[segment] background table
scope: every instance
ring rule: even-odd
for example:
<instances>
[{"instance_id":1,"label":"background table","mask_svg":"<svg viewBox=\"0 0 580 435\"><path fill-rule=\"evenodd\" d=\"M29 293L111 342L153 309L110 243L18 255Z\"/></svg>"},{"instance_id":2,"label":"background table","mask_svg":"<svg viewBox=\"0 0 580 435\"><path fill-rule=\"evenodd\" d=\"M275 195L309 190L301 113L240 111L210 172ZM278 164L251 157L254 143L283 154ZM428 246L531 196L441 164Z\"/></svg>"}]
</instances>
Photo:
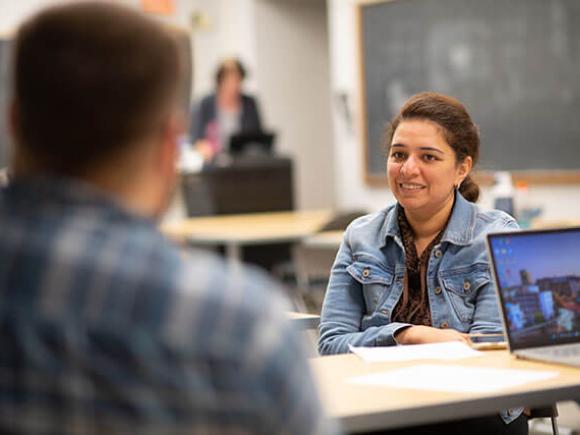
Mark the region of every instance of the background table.
<instances>
[{"instance_id":1,"label":"background table","mask_svg":"<svg viewBox=\"0 0 580 435\"><path fill-rule=\"evenodd\" d=\"M233 215L189 218L179 222L162 225L162 231L168 236L176 240L196 245L225 245L227 258L233 262L241 262L241 246L270 244L284 242L295 242L313 234L332 217L332 212L328 210L313 210L309 211L299 211L256 213Z\"/></svg>"},{"instance_id":2,"label":"background table","mask_svg":"<svg viewBox=\"0 0 580 435\"><path fill-rule=\"evenodd\" d=\"M287 312L288 317L291 323L296 329L300 330L304 330L317 329L320 321L320 316L318 315L305 313L295 312Z\"/></svg>"}]
</instances>

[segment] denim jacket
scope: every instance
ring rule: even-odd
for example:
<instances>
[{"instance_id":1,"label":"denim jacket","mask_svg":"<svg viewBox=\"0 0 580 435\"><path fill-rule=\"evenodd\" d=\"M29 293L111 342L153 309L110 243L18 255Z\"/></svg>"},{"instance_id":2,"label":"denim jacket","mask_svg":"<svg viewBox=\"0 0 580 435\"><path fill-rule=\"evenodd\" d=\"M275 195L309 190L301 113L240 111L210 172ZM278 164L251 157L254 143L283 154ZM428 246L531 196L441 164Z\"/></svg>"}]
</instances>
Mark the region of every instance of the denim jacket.
<instances>
[{"instance_id":1,"label":"denim jacket","mask_svg":"<svg viewBox=\"0 0 580 435\"><path fill-rule=\"evenodd\" d=\"M321 354L336 354L349 352L349 346L389 346L397 344L393 337L396 331L409 325L405 323L391 322L391 315L402 294L405 271L405 255L397 220L398 203L375 213L361 217L349 225L333 266L321 316L319 350ZM514 219L500 210L483 211L457 193L452 214L440 243L434 246L428 261L426 275L428 297L433 327L452 328L461 332L497 333L502 331L498 302L492 281L485 245L485 234L495 231L517 230L518 226ZM507 423L516 418L521 412L501 412Z\"/></svg>"}]
</instances>

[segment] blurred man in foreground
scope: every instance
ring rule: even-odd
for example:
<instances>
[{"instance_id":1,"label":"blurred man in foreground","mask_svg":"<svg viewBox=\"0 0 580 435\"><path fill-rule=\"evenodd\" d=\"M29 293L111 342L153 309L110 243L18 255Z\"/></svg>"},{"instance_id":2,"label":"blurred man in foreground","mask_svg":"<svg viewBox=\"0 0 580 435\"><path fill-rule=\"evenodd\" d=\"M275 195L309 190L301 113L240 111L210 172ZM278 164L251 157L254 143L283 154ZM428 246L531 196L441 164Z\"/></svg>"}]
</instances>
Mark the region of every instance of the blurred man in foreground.
<instances>
[{"instance_id":1,"label":"blurred man in foreground","mask_svg":"<svg viewBox=\"0 0 580 435\"><path fill-rule=\"evenodd\" d=\"M15 82L11 118L15 142L11 184L0 192L0 433L207 434L316 434L329 432L297 337L284 320L283 303L274 297L278 286L256 273L239 269L229 271L220 260L197 253L185 258L157 232L155 218L163 212L173 190L178 136L182 134L179 48L171 33L143 15L121 6L96 1L48 8L23 24L17 34L14 63Z\"/></svg>"}]
</instances>

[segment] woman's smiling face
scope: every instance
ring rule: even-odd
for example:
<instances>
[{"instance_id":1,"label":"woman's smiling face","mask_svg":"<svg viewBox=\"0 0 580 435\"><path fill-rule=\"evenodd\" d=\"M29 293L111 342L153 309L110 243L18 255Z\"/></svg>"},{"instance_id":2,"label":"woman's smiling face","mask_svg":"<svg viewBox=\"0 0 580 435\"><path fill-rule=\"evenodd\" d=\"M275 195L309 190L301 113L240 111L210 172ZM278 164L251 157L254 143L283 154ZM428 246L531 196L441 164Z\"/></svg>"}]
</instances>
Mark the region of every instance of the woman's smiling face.
<instances>
[{"instance_id":1,"label":"woman's smiling face","mask_svg":"<svg viewBox=\"0 0 580 435\"><path fill-rule=\"evenodd\" d=\"M442 127L431 121L419 119L401 121L394 133L392 141L390 145L387 166L387 173L391 189L396 198L406 211L424 216L432 215L454 199L454 189L466 176L471 168L471 158L467 157L464 162L458 163L453 149L447 142L442 132Z\"/></svg>"}]
</instances>

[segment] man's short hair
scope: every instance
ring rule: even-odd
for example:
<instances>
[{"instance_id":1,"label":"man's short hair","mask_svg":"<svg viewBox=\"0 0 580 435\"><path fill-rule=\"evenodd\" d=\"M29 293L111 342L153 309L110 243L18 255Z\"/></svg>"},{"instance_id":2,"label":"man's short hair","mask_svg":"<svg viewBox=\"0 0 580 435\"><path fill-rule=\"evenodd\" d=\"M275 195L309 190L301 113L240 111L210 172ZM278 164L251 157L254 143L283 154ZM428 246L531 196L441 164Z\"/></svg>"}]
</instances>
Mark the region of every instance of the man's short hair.
<instances>
[{"instance_id":1,"label":"man's short hair","mask_svg":"<svg viewBox=\"0 0 580 435\"><path fill-rule=\"evenodd\" d=\"M162 124L176 104L180 87L180 60L178 43L170 31L139 12L124 6L101 2L86 2L52 7L41 12L22 25L16 37L14 68L17 147L21 147L27 157L51 172L73 175L81 173L105 161L115 154L161 130Z\"/></svg>"}]
</instances>

